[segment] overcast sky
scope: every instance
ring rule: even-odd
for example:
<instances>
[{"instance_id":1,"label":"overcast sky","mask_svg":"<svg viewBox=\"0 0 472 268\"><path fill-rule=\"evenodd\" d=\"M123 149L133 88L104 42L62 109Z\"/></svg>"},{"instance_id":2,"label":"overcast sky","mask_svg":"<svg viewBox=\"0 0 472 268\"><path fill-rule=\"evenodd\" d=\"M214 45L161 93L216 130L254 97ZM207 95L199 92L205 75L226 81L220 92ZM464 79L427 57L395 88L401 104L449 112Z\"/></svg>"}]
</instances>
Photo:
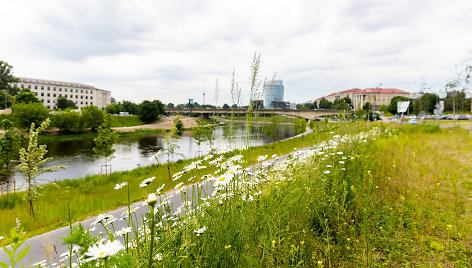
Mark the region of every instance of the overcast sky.
<instances>
[{"instance_id":1,"label":"overcast sky","mask_svg":"<svg viewBox=\"0 0 472 268\"><path fill-rule=\"evenodd\" d=\"M242 90L242 100L247 103L251 60L255 52L261 53L260 81L275 76L285 83L285 100L301 103L339 90L382 86L417 91L423 79L435 92L457 74L457 66L470 56L472 45L472 1L380 0L326 1L317 0L295 1L276 1L172 0L108 1L0 0L2 8L0 39L0 59L12 64L15 76L84 83L110 91L117 100L130 100L138 102L144 99L159 99L164 102L185 103L190 97L202 104L202 93L206 93L205 103L214 103L214 88L216 77L220 82L219 104L229 103L231 74L234 67Z\"/></svg>"}]
</instances>

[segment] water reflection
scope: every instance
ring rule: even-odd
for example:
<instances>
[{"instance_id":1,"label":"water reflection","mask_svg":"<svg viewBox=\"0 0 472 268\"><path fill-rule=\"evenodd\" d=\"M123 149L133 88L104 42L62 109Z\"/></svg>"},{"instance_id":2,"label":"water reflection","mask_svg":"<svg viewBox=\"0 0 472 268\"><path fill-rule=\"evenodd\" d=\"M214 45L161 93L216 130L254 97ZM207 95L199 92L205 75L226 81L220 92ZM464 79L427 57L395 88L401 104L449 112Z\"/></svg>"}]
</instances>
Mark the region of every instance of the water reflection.
<instances>
[{"instance_id":1,"label":"water reflection","mask_svg":"<svg viewBox=\"0 0 472 268\"><path fill-rule=\"evenodd\" d=\"M47 142L48 150L48 155L54 159L46 164L52 166L62 165L67 167L67 169L41 175L42 182L79 178L91 174L96 174L100 173L100 168L104 163L103 158L98 159L94 157L92 150L93 146L93 139L82 139L80 140ZM114 157L110 162L112 166L112 171L121 171L133 169L139 166L143 166L151 164L149 158L159 150L165 147L162 136L158 134L151 134L147 135L137 135L123 136L119 140L113 147L115 150ZM255 125L250 128L250 134L248 138L245 133L248 127L240 125L234 127L234 135L232 135L232 128L228 125L215 127L212 135L216 138L213 142L213 147L220 148L240 148L247 145L254 146L262 145L284 139L294 135L293 126L278 125L275 129L276 135L269 137L263 135L266 125ZM191 132L184 132L182 137L177 142L179 146L177 153L170 161L175 161L184 158L191 158L210 152L210 144L204 141L199 148L196 142L191 136ZM13 175L18 185L23 181L22 175L17 173ZM161 155L159 160L162 164L167 161L167 156Z\"/></svg>"}]
</instances>

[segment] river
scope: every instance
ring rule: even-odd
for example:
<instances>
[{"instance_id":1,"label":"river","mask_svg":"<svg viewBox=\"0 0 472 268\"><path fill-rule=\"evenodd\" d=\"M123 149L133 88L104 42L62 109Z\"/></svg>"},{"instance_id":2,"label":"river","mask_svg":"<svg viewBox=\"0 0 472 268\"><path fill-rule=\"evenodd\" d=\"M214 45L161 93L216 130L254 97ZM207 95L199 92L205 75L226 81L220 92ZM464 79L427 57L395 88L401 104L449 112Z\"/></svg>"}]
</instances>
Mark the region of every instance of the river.
<instances>
[{"instance_id":1,"label":"river","mask_svg":"<svg viewBox=\"0 0 472 268\"><path fill-rule=\"evenodd\" d=\"M40 183L45 183L63 180L64 179L75 179L95 174L100 174L102 166L104 163L104 158L95 158L92 150L93 146L93 140L89 138L61 141L51 141L46 143L48 151L47 156L54 159L45 164L45 166L56 166L61 165L66 167L66 169L41 174L38 178ZM113 171L122 171L129 170L151 164L150 158L161 149L165 148L165 143L162 134L144 134L142 135L125 135L119 138L118 142L113 145L115 152L112 159L109 162ZM231 149L244 147L248 142L250 146L255 146L267 144L288 138L294 135L293 127L290 125L277 125L275 133L269 137L265 135L264 126L260 125L253 127L249 137L245 133L248 128L241 124L235 126L235 133L231 139L229 138L230 134L230 126L226 125L218 126L213 128L213 135L215 139L212 147L221 149L224 148ZM178 148L174 157L171 161L175 161L192 158L208 153L210 150L209 142L205 142L198 146L196 141L191 135L191 131L183 133L182 137L177 140ZM21 187L24 183L24 177L17 171L10 177L16 180L16 188ZM164 155L160 155L159 158L160 163L165 163L168 158ZM157 163L153 159L152 163Z\"/></svg>"}]
</instances>

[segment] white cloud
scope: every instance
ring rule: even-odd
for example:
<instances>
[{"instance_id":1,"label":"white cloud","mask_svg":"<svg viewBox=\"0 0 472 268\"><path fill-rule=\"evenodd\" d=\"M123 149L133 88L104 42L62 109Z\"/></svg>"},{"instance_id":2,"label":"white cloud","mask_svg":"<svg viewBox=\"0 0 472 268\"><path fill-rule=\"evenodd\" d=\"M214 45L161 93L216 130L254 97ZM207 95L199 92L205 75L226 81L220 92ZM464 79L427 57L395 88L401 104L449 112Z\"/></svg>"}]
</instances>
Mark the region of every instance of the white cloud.
<instances>
[{"instance_id":1,"label":"white cloud","mask_svg":"<svg viewBox=\"0 0 472 268\"><path fill-rule=\"evenodd\" d=\"M138 101L157 98L165 102L182 103L192 98L201 103L202 93L206 91L206 103L212 102L215 79L219 77L221 90L220 104L230 101L229 85L232 69L236 68L237 78L243 89L243 101L247 102L250 62L255 51L262 52L261 80L276 73L276 78L284 80L286 100L299 102L311 100L336 90L378 86L406 88L419 88L421 77L425 78L431 88L440 89L454 74L454 65L460 63L471 49L472 5L471 1L302 1L150 1L29 1L7 1L2 5L7 11L0 18L0 24L9 27L2 27L1 58L14 66L15 75L86 83L111 91L114 98Z\"/></svg>"}]
</instances>

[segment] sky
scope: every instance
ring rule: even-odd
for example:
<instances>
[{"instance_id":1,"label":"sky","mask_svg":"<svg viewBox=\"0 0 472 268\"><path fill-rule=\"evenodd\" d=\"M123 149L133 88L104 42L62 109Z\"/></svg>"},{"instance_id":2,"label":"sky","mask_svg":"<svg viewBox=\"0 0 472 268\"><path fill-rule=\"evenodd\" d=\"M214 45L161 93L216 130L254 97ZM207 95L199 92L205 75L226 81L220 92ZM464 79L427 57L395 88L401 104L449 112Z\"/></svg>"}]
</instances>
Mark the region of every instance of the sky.
<instances>
[{"instance_id":1,"label":"sky","mask_svg":"<svg viewBox=\"0 0 472 268\"><path fill-rule=\"evenodd\" d=\"M428 0L396 1L371 0L333 1L309 0L272 1L241 0L237 1L215 0L148 0L132 1L110 0L93 1L17 0L0 0L3 12L0 18L0 59L12 65L15 76L83 83L110 91L114 99L136 101L159 99L165 103L186 103L191 97L201 105L205 91L205 104L215 104L215 83L219 81L218 105L231 102L231 74L235 69L236 79L241 89L241 101L246 104L249 98L251 63L255 53L260 53L261 59L258 80L282 79L285 87L284 100L303 103L334 92L354 88L378 87L397 88L412 92L425 88L434 91L444 90L444 85L456 77L463 63L471 58L472 42L472 0L432 1Z\"/></svg>"}]
</instances>

